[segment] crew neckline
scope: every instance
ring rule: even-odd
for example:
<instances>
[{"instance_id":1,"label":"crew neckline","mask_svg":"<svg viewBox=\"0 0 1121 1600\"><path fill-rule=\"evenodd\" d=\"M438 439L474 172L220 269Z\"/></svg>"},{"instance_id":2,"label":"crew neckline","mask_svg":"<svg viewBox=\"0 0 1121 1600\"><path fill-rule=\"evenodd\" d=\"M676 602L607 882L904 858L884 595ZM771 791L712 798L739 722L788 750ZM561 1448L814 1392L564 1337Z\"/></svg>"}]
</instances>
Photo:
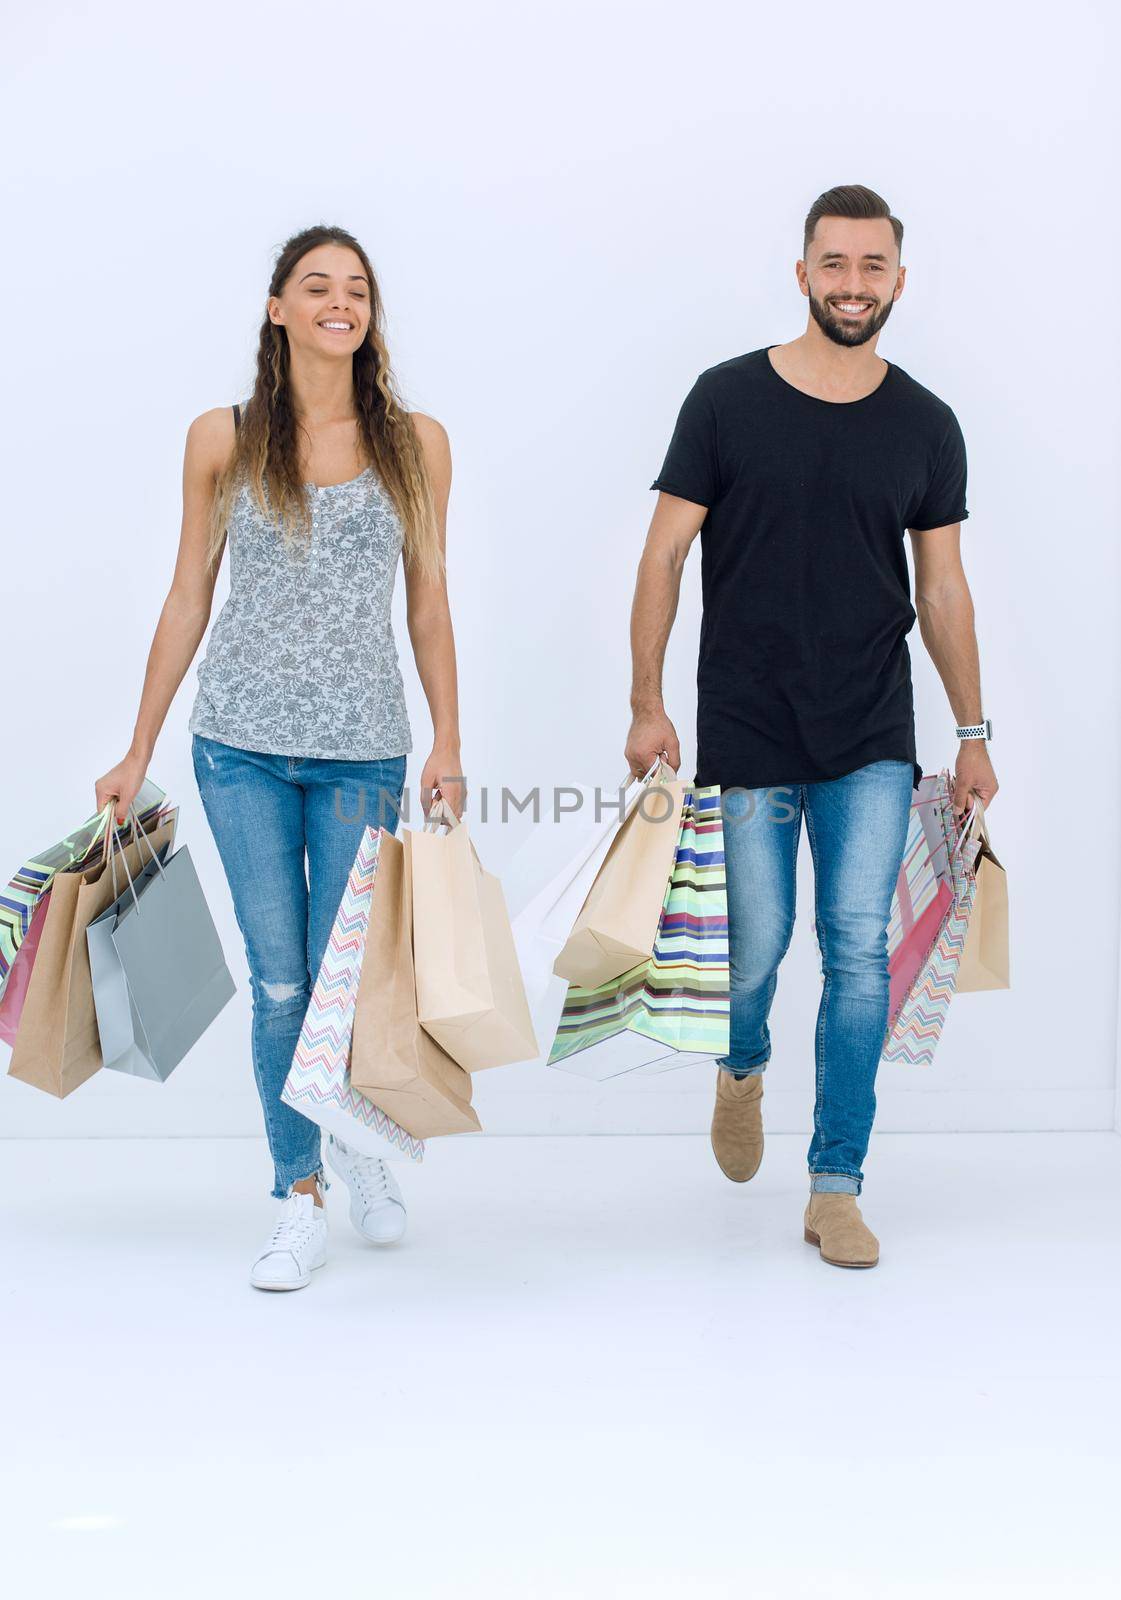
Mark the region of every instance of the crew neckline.
<instances>
[{"instance_id":1,"label":"crew neckline","mask_svg":"<svg viewBox=\"0 0 1121 1600\"><path fill-rule=\"evenodd\" d=\"M797 388L779 373L770 359L770 351L778 346L764 347L763 355L765 366L778 384L788 391L816 405L826 407L831 410L843 409L860 406L872 400L880 393L891 378L894 368L892 363L886 361L886 369L878 385L867 394L850 401L830 401Z\"/></svg>"}]
</instances>

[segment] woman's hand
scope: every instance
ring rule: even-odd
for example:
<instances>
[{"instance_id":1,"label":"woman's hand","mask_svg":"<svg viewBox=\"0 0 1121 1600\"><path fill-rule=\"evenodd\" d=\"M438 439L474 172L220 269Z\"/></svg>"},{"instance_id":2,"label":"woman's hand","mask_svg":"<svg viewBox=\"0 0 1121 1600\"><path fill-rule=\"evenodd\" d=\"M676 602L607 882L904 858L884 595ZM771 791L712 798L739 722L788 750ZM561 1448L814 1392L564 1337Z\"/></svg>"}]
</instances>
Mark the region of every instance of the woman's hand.
<instances>
[{"instance_id":1,"label":"woman's hand","mask_svg":"<svg viewBox=\"0 0 1121 1600\"><path fill-rule=\"evenodd\" d=\"M147 769L147 761L143 756L130 754L116 766L95 782L95 810L100 813L113 797L118 801L114 815L118 826L127 820L128 808L143 784Z\"/></svg>"},{"instance_id":2,"label":"woman's hand","mask_svg":"<svg viewBox=\"0 0 1121 1600\"><path fill-rule=\"evenodd\" d=\"M423 814L427 817L432 805L433 790L438 789L441 796L453 811L457 818L462 818L466 803L467 787L458 746L436 745L423 766L420 782Z\"/></svg>"}]
</instances>

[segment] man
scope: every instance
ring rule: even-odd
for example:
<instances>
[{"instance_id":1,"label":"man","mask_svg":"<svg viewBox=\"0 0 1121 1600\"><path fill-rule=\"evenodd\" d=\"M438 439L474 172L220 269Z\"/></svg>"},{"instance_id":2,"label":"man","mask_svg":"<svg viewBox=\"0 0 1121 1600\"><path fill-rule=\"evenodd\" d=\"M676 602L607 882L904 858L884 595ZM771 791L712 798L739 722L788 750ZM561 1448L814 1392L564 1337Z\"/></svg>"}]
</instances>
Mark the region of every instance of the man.
<instances>
[{"instance_id":1,"label":"man","mask_svg":"<svg viewBox=\"0 0 1121 1600\"><path fill-rule=\"evenodd\" d=\"M728 890L731 991L729 1055L719 1059L711 1144L722 1171L735 1182L752 1178L762 1157L762 1076L772 1050L766 1021L793 925L797 847L804 814L814 862L817 931L824 979L816 1030L816 1095L804 1235L832 1265L875 1266L880 1250L856 1203L875 1110L874 1085L889 1008L886 933L914 786L919 780L907 635L916 618L958 723L954 807L960 818L976 795L986 807L998 792L982 712L972 601L960 557L960 525L966 517L966 454L952 409L875 350L880 332L904 287L902 225L879 196L863 186L842 186L824 193L809 211L796 275L809 309L805 331L792 341L733 358L703 372L684 401L656 488L660 493L640 564L632 615L633 719L625 753L633 771L645 771L659 751L677 769L681 747L662 700L662 666L688 550L701 533L703 608L699 658L697 786L721 786ZM904 531L911 533L917 614L911 603Z\"/></svg>"}]
</instances>

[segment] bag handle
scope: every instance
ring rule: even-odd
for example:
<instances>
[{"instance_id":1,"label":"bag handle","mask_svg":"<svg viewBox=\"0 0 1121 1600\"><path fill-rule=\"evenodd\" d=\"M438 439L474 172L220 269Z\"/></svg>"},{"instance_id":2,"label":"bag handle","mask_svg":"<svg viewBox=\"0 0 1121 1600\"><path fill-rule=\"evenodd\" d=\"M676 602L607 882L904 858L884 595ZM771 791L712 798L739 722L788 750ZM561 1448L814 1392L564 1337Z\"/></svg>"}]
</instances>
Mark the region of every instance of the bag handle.
<instances>
[{"instance_id":1,"label":"bag handle","mask_svg":"<svg viewBox=\"0 0 1121 1600\"><path fill-rule=\"evenodd\" d=\"M120 853L121 863L125 871L137 914L140 915L140 903L132 876L128 866L125 847L116 837L115 830L109 835L116 850L110 849L110 860L114 902L118 897L118 883L116 871L116 852ZM154 849L149 835L142 830L133 803L129 803L128 814L134 830L134 842L138 842L141 837L147 844L152 859L155 863L161 876L166 877L164 866Z\"/></svg>"},{"instance_id":2,"label":"bag handle","mask_svg":"<svg viewBox=\"0 0 1121 1600\"><path fill-rule=\"evenodd\" d=\"M619 787L625 789L635 782L648 786L664 764L667 771L671 773L675 781L677 777L677 770L670 765L667 761L663 761L663 755L659 753L647 771L640 777L632 772L628 772L623 782Z\"/></svg>"},{"instance_id":3,"label":"bag handle","mask_svg":"<svg viewBox=\"0 0 1121 1600\"><path fill-rule=\"evenodd\" d=\"M102 835L102 856L99 865L102 869L108 862L111 855L111 848L116 832L116 828L112 814L117 797L110 797L99 814L98 833ZM119 825L122 829L126 829L129 820L126 816L126 822Z\"/></svg>"},{"instance_id":4,"label":"bag handle","mask_svg":"<svg viewBox=\"0 0 1121 1600\"><path fill-rule=\"evenodd\" d=\"M426 833L433 832L446 825L449 831L461 825L461 820L437 788L422 830Z\"/></svg>"},{"instance_id":5,"label":"bag handle","mask_svg":"<svg viewBox=\"0 0 1121 1600\"><path fill-rule=\"evenodd\" d=\"M111 852L111 842L115 836L116 830L113 825L111 813L118 797L111 797L97 815L99 819L97 831L93 843L98 836L102 836L102 855L99 865L102 869L108 863ZM151 818L151 831L157 831L166 816L171 814L174 807L168 804L161 803ZM119 825L126 834L135 817L135 831L143 832L133 802L130 806L125 822Z\"/></svg>"}]
</instances>

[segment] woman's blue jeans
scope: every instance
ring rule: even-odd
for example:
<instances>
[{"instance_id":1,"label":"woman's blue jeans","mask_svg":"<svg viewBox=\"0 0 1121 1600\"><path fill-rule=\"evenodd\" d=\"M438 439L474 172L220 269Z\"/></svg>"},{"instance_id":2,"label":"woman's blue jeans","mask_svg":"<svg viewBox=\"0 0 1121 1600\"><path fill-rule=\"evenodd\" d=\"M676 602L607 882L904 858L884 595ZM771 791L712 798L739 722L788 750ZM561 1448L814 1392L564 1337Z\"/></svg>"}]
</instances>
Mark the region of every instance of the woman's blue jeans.
<instances>
[{"instance_id":1,"label":"woman's blue jeans","mask_svg":"<svg viewBox=\"0 0 1121 1600\"><path fill-rule=\"evenodd\" d=\"M794 925L797 853L803 814L811 847L815 880L815 919L824 979L816 1026L814 1131L808 1158L812 1189L859 1193L876 1106L874 1087L889 1013L887 933L892 896L905 848L914 776L911 762L882 759L837 779L782 787L724 790L723 805L731 977L729 1053L717 1065L740 1076L763 1072L771 1053L768 1017L776 987L778 967L789 945Z\"/></svg>"},{"instance_id":2,"label":"woman's blue jeans","mask_svg":"<svg viewBox=\"0 0 1121 1600\"><path fill-rule=\"evenodd\" d=\"M252 751L193 734L192 757L197 785L228 881L248 960L252 995L252 1059L275 1175L274 1196L285 1199L296 1182L322 1174L319 1126L282 1102L280 1097L315 981L363 832L368 825L396 831L405 785L406 756L367 761L288 756Z\"/></svg>"}]
</instances>

